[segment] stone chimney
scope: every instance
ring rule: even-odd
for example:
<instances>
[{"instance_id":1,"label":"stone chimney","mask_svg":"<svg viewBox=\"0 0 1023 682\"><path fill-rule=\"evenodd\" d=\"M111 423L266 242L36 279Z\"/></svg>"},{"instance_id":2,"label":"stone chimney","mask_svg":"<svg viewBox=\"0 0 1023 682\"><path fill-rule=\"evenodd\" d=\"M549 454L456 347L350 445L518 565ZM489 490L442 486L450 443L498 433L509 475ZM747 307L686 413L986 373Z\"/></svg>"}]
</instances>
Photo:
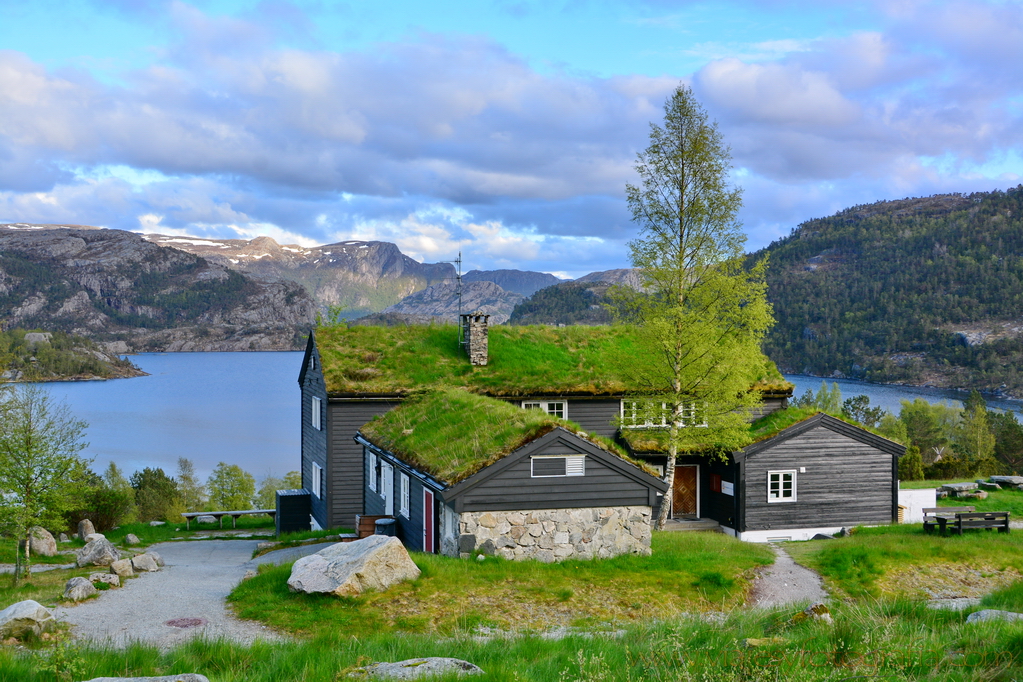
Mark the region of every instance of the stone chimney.
<instances>
[{"instance_id":1,"label":"stone chimney","mask_svg":"<svg viewBox=\"0 0 1023 682\"><path fill-rule=\"evenodd\" d=\"M488 327L489 315L481 312L461 314L461 322L465 347L472 366L486 366L488 362Z\"/></svg>"}]
</instances>

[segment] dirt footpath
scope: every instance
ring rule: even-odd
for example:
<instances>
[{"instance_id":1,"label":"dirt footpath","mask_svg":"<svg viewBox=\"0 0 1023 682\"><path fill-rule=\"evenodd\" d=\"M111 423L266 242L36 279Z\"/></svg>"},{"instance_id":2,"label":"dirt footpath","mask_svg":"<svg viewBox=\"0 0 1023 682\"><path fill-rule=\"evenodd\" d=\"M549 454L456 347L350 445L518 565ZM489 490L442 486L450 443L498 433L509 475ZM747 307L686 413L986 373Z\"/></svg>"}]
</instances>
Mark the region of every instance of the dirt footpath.
<instances>
[{"instance_id":1,"label":"dirt footpath","mask_svg":"<svg viewBox=\"0 0 1023 682\"><path fill-rule=\"evenodd\" d=\"M802 603L824 601L828 598L821 579L817 573L798 564L787 554L781 546L771 543L771 547L777 557L774 565L763 568L754 583L751 598L751 604L756 607L765 608Z\"/></svg>"}]
</instances>

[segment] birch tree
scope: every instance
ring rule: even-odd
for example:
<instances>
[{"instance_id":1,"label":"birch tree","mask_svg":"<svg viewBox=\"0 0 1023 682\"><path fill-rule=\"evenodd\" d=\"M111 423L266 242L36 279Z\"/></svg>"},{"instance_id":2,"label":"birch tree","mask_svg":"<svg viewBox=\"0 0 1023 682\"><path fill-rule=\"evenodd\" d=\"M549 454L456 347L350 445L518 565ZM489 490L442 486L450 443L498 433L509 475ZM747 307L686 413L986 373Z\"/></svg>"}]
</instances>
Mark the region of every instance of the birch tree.
<instances>
[{"instance_id":1,"label":"birch tree","mask_svg":"<svg viewBox=\"0 0 1023 682\"><path fill-rule=\"evenodd\" d=\"M619 288L614 297L620 320L639 327L638 342L623 366L641 413L632 417L665 428L667 457L664 479L673 489L676 458L682 450L715 448L729 452L749 443L748 417L761 395L751 388L767 371L760 343L774 319L766 298L765 261L746 267L744 257L745 236L736 215L741 207L741 190L729 185L730 153L718 131L688 88L680 85L665 103L663 123L651 125L649 146L637 156L638 185L626 185L628 205L641 234L629 244L631 261L639 271L646 291L632 295ZM662 504L657 526L662 528L668 516L670 500Z\"/></svg>"}]
</instances>

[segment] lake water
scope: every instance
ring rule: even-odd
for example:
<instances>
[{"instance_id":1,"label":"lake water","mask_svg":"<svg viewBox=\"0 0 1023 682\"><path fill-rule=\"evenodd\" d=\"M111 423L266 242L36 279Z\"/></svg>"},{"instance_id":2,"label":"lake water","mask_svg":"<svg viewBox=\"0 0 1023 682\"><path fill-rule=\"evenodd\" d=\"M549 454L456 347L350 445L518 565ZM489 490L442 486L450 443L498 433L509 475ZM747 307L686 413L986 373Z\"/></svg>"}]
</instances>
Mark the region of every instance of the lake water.
<instances>
[{"instance_id":1,"label":"lake water","mask_svg":"<svg viewBox=\"0 0 1023 682\"><path fill-rule=\"evenodd\" d=\"M42 383L55 399L64 399L77 417L89 423L86 455L95 458L93 470L100 474L112 460L128 475L145 467L160 467L173 476L180 456L192 460L200 477L205 480L219 461L239 465L259 480L269 473L278 476L300 468L300 393L297 380L302 358L302 352L225 352L221 353L161 353L132 355L129 359L151 376L103 381Z\"/></svg>"},{"instance_id":2,"label":"lake water","mask_svg":"<svg viewBox=\"0 0 1023 682\"><path fill-rule=\"evenodd\" d=\"M173 476L179 456L191 459L204 480L219 461L238 465L259 479L268 474L279 476L300 467L300 395L297 379L302 357L301 352L257 352L249 353L179 353L134 355L130 359L151 376L106 381L42 383L54 398L66 400L75 415L89 423L86 455L94 458L93 469L100 474L112 460L127 474L145 467L160 467ZM934 389L878 385L839 379L843 399L860 394L869 395L872 403L898 413L900 400L921 397L935 403L942 400L961 401L965 394ZM796 385L795 396L820 388L821 378L792 375L785 377ZM989 400L989 407L1018 411L1023 407L1020 401Z\"/></svg>"}]
</instances>

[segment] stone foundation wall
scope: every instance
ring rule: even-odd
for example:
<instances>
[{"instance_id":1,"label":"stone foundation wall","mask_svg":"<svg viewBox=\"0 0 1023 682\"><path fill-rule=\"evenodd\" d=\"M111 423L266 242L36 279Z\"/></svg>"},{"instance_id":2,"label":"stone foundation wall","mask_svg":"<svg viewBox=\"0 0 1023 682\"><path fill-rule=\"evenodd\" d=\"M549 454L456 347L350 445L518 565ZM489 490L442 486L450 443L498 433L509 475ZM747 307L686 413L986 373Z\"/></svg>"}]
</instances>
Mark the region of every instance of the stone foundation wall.
<instances>
[{"instance_id":1,"label":"stone foundation wall","mask_svg":"<svg viewBox=\"0 0 1023 682\"><path fill-rule=\"evenodd\" d=\"M652 516L650 506L629 506L501 512L463 512L459 519L458 555L466 559L476 552L509 559L534 559L545 562L554 562L569 558L583 559L606 558L628 553L650 555Z\"/></svg>"}]
</instances>

